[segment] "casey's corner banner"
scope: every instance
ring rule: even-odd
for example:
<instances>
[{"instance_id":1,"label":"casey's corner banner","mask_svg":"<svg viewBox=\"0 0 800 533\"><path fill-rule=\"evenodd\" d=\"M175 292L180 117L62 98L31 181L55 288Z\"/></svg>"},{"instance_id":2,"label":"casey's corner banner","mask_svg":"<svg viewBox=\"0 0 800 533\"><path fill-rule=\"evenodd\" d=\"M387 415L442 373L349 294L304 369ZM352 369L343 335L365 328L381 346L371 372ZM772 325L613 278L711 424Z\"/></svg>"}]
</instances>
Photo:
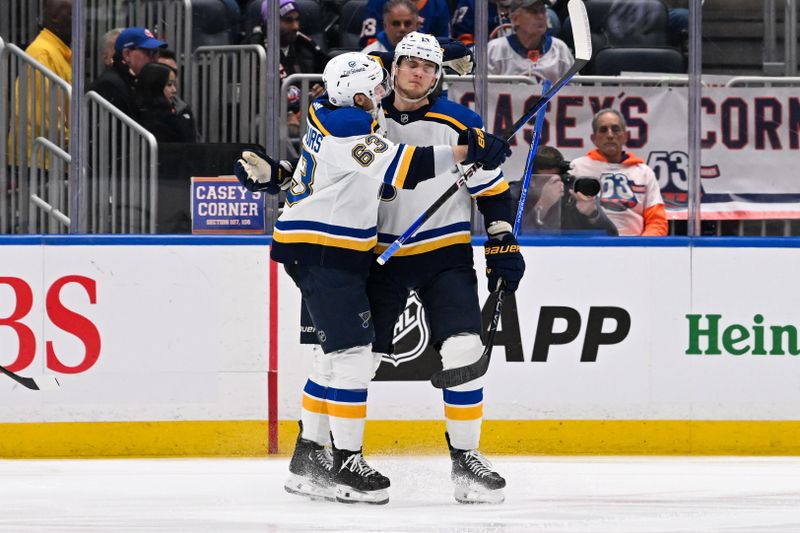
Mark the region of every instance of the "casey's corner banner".
<instances>
[{"instance_id":1,"label":"casey's corner banner","mask_svg":"<svg viewBox=\"0 0 800 533\"><path fill-rule=\"evenodd\" d=\"M737 88L712 87L703 89L701 138L702 146L701 176L702 214L703 219L745 219L800 218L800 181L796 178L800 159L800 100L796 88ZM688 141L687 131L688 89L684 87L611 87L567 86L549 102L540 143L558 148L568 160L584 155L594 147L590 139L592 115L598 110L609 107L619 110L626 119L631 137L626 149L642 159L655 171L670 219L685 219L687 211ZM540 94L540 86L517 84L490 84L489 114L484 120L488 130L498 134L514 123ZM508 181L520 179L532 137L532 125L520 130L511 143L515 151L503 168ZM473 86L468 83L452 83L449 88L449 99L472 106L474 100Z\"/></svg>"}]
</instances>

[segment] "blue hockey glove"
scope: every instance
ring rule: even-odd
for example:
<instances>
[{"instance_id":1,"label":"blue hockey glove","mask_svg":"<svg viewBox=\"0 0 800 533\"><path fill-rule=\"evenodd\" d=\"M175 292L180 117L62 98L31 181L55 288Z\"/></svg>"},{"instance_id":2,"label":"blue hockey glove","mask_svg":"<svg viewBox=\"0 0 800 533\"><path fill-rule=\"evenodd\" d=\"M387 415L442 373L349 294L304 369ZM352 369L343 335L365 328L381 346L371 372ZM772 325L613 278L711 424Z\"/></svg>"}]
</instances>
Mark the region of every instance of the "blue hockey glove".
<instances>
[{"instance_id":1,"label":"blue hockey glove","mask_svg":"<svg viewBox=\"0 0 800 533\"><path fill-rule=\"evenodd\" d=\"M473 51L461 41L448 38L441 37L437 39L443 51L443 66L451 69L461 76L471 74L474 68L474 58Z\"/></svg>"},{"instance_id":2,"label":"blue hockey glove","mask_svg":"<svg viewBox=\"0 0 800 533\"><path fill-rule=\"evenodd\" d=\"M478 128L471 128L467 130L467 142L468 150L467 157L463 162L464 165L475 163L480 163L485 170L493 170L500 166L511 153L510 146L506 140Z\"/></svg>"},{"instance_id":3,"label":"blue hockey glove","mask_svg":"<svg viewBox=\"0 0 800 533\"><path fill-rule=\"evenodd\" d=\"M244 151L234 165L234 173L242 185L247 189L254 192L265 191L270 194L277 194L291 185L293 168L290 162L285 160L275 161L261 151Z\"/></svg>"},{"instance_id":4,"label":"blue hockey glove","mask_svg":"<svg viewBox=\"0 0 800 533\"><path fill-rule=\"evenodd\" d=\"M491 293L498 290L502 281L504 291L513 292L517 289L525 270L525 264L517 241L511 230L511 225L504 221L495 221L490 224L487 230L489 238L485 243L486 274L488 279L488 288Z\"/></svg>"}]
</instances>

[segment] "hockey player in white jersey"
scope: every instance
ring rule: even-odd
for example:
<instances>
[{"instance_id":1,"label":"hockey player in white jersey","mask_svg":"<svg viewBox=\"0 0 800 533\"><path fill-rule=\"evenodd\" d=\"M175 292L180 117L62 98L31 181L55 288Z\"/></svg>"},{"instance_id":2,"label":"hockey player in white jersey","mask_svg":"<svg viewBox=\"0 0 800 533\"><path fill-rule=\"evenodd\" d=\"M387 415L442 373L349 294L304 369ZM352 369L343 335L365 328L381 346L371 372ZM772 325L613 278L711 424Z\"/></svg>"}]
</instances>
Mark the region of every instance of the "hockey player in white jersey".
<instances>
[{"instance_id":1,"label":"hockey player in white jersey","mask_svg":"<svg viewBox=\"0 0 800 533\"><path fill-rule=\"evenodd\" d=\"M431 341L441 355L444 368L462 367L475 361L482 355L481 316L471 242L471 218L473 197L484 217L489 238L486 243L489 290L495 290L499 279L504 279L506 291L515 291L524 271L524 262L512 232L513 216L509 188L499 168L483 167L422 226L383 267L374 262L367 284L376 332L374 350L379 353L391 354L395 321L404 309L410 291L415 290L422 301L431 327ZM430 96L442 72L442 52L432 36L414 32L406 36L396 47L392 62L393 93L383 101L388 138L395 142L413 143L421 141L448 144L463 142L471 128L482 128L482 119L468 108L443 98L434 99ZM483 407L483 377L457 387L442 391L456 500L462 503L503 502L505 481L478 450ZM449 185L452 179L437 179L420 184L413 192L386 185L379 211L377 253L381 252L411 225ZM445 174L455 177L465 169L461 167L446 170Z\"/></svg>"},{"instance_id":2,"label":"hockey player in white jersey","mask_svg":"<svg viewBox=\"0 0 800 533\"><path fill-rule=\"evenodd\" d=\"M322 350L304 387L301 414L301 429L290 465L291 475L285 486L289 492L347 502L387 503L389 480L367 464L361 454L368 387L381 359L373 355L371 345L375 337L365 282L377 240L377 215L381 185L411 190L420 182L438 176L449 185L455 180L446 171L456 162L477 162L495 168L511 153L506 141L473 127L462 141L423 147L403 143L395 144L378 133L378 117L386 72L378 62L362 53L347 53L330 60L322 76L327 92L310 106L301 156L287 189L286 207L275 224L271 258L281 263L299 288L314 323ZM234 171L245 186L253 190L269 189L286 176L286 168L269 160L265 155L246 151ZM323 446L329 441L328 422L333 453L332 462Z\"/></svg>"}]
</instances>

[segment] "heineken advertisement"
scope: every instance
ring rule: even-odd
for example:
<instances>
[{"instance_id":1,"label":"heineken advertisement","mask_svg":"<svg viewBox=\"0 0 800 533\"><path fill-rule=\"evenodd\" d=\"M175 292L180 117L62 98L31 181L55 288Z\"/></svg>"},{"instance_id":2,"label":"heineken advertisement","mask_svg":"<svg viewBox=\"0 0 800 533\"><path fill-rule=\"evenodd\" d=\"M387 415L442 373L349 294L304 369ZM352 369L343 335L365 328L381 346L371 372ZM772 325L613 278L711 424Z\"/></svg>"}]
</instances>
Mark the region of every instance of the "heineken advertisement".
<instances>
[{"instance_id":1,"label":"heineken advertisement","mask_svg":"<svg viewBox=\"0 0 800 533\"><path fill-rule=\"evenodd\" d=\"M720 314L708 314L704 315L686 314L689 324L689 346L685 354L692 355L750 355L763 356L800 355L797 326L792 325L777 325L765 324L764 316L760 314L754 315L750 324L724 323Z\"/></svg>"}]
</instances>

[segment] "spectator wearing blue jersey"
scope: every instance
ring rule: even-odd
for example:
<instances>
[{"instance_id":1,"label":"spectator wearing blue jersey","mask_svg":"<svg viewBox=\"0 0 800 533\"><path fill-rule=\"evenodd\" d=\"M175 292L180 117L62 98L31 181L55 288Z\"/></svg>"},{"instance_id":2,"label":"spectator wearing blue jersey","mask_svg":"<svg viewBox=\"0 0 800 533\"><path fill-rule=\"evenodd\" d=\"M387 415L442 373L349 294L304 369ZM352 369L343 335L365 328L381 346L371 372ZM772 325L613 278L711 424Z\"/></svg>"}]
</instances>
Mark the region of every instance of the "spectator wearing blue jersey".
<instances>
[{"instance_id":1,"label":"spectator wearing blue jersey","mask_svg":"<svg viewBox=\"0 0 800 533\"><path fill-rule=\"evenodd\" d=\"M390 0L384 4L383 21L384 30L377 34L375 40L366 46L362 51L367 54L377 52L386 52L393 53L396 45L401 41L404 36L416 30L419 25L419 12L416 3L412 0Z\"/></svg>"},{"instance_id":2,"label":"spectator wearing blue jersey","mask_svg":"<svg viewBox=\"0 0 800 533\"><path fill-rule=\"evenodd\" d=\"M418 31L438 37L449 37L449 27L451 15L448 7L447 0L417 0L416 4L418 8L419 27L411 28L407 33L411 31ZM385 30L383 21L384 5L393 0L369 0L365 12L359 45L365 47L375 41L378 34Z\"/></svg>"}]
</instances>

